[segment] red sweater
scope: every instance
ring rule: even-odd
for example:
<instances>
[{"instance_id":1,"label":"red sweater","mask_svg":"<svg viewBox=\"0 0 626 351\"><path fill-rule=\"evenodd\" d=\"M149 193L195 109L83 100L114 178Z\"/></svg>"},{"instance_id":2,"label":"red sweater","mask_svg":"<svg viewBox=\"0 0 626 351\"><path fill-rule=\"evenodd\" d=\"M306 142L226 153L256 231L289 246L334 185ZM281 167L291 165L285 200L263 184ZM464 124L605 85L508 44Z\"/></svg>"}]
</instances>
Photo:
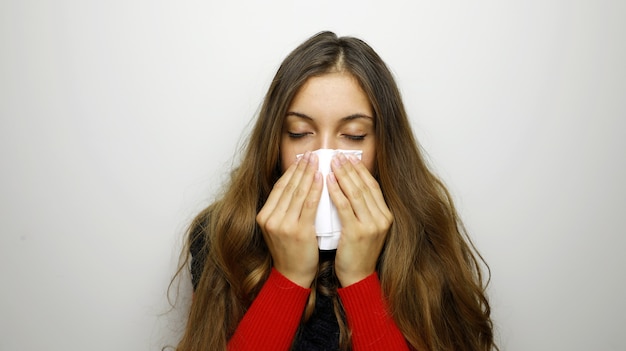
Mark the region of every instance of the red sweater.
<instances>
[{"instance_id":1,"label":"red sweater","mask_svg":"<svg viewBox=\"0 0 626 351\"><path fill-rule=\"evenodd\" d=\"M228 345L229 351L265 350L272 351L289 350L298 327L311 289L303 288L290 281L273 268L268 279L239 324ZM344 288L337 289L345 311L348 325L352 332L352 347L354 351L371 350L409 350L402 334L391 317L387 312L377 274L374 273L361 281Z\"/></svg>"}]
</instances>

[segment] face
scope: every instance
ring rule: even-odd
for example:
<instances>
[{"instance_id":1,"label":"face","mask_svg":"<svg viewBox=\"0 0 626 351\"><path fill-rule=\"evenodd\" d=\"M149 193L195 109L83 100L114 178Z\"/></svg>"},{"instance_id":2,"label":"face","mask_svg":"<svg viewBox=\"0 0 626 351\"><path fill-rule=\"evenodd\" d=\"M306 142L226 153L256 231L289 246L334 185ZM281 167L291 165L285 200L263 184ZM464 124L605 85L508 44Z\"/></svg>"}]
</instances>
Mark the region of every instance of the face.
<instances>
[{"instance_id":1,"label":"face","mask_svg":"<svg viewBox=\"0 0 626 351\"><path fill-rule=\"evenodd\" d=\"M281 163L283 173L296 159L296 155L323 148L334 149L363 150L362 162L372 173L375 165L375 150L374 115L369 100L356 79L346 73L329 73L321 76L309 78L296 94L288 109L283 126L280 148Z\"/></svg>"}]
</instances>

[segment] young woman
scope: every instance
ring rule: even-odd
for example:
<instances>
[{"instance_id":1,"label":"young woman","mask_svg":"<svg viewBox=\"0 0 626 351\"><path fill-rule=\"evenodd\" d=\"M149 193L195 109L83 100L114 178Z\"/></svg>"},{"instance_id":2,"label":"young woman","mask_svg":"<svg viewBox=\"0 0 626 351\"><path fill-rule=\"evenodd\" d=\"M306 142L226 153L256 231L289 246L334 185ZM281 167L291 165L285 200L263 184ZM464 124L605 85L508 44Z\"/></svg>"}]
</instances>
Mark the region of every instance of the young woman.
<instances>
[{"instance_id":1,"label":"young woman","mask_svg":"<svg viewBox=\"0 0 626 351\"><path fill-rule=\"evenodd\" d=\"M364 41L323 32L308 39L291 53L280 66L266 96L240 165L235 169L222 197L199 214L189 228L186 253L190 254L194 296L184 336L178 346L179 351L240 350L497 350L480 268L482 260L466 236L447 190L425 163L412 132L393 76L380 58ZM324 181L343 224L337 250L319 251L314 226L315 215ZM310 151L321 149L363 150L361 160L339 153L331 163L332 173L324 180L318 171L318 157Z\"/></svg>"}]
</instances>

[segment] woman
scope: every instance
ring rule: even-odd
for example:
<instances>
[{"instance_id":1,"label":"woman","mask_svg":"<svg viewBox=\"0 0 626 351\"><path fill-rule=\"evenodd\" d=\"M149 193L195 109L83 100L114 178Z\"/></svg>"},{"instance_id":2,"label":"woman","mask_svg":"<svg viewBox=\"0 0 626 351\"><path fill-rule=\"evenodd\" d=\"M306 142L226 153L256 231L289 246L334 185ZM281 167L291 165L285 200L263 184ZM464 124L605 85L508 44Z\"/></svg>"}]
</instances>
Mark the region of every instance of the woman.
<instances>
[{"instance_id":1,"label":"woman","mask_svg":"<svg viewBox=\"0 0 626 351\"><path fill-rule=\"evenodd\" d=\"M363 41L348 37L339 38L329 31L313 36L293 51L281 65L268 91L240 165L235 169L222 197L198 215L190 226L186 250L190 253L194 296L185 333L178 347L180 351L197 350L495 350L489 304L485 295L480 269L481 258L465 235L449 194L439 179L429 171L420 153L392 75L378 55ZM337 250L319 251L313 223L324 180L343 227ZM362 159L339 154L332 160L332 172L325 180L318 171L318 159L312 151L320 148L362 150Z\"/></svg>"}]
</instances>

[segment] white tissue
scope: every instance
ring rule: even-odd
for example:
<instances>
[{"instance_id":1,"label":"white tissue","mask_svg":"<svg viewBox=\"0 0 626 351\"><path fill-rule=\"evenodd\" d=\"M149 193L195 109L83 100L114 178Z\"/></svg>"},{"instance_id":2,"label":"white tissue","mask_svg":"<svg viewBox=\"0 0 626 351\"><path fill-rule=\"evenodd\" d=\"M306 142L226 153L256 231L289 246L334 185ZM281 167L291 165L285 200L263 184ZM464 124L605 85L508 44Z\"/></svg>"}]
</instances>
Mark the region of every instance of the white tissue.
<instances>
[{"instance_id":1,"label":"white tissue","mask_svg":"<svg viewBox=\"0 0 626 351\"><path fill-rule=\"evenodd\" d=\"M315 226L319 250L333 250L337 248L341 232L341 224L337 210L330 197L326 182L326 177L331 171L331 159L340 152L346 155L353 155L361 159L362 155L362 150L321 149L312 152L318 156L319 170L323 177L323 188L316 215ZM297 155L298 158L303 155Z\"/></svg>"}]
</instances>

